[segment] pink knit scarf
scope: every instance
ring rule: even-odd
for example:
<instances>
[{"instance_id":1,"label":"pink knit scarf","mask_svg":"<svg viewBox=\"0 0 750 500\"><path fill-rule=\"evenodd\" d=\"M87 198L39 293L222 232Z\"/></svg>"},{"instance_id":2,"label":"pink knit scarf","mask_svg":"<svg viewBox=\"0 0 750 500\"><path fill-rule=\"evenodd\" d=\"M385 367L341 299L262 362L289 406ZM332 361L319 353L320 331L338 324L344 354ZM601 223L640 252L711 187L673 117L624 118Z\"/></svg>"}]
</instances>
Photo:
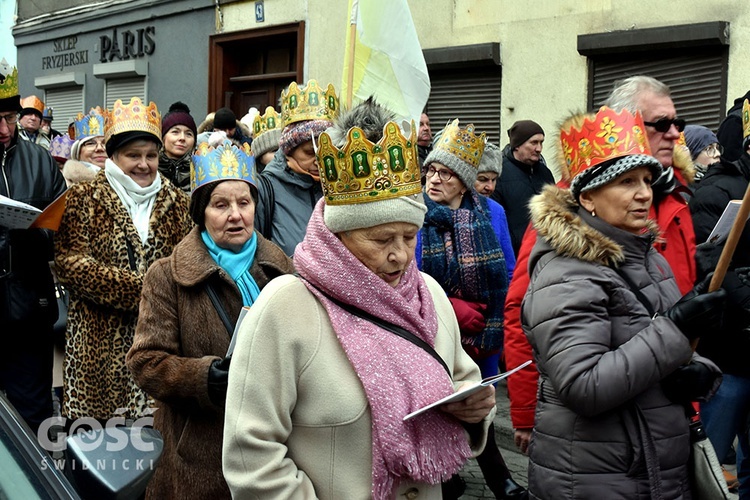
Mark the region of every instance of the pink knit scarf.
<instances>
[{"instance_id":1,"label":"pink knit scarf","mask_svg":"<svg viewBox=\"0 0 750 500\"><path fill-rule=\"evenodd\" d=\"M324 200L320 200L309 222L305 238L295 250L294 261L296 269L327 311L333 328L348 358L364 387L372 414L372 495L375 500L390 498L400 482L406 479L423 483L436 484L446 479L459 470L471 454L464 431L456 419L437 410L427 412L406 422L401 419L412 411L452 393L453 386L443 367L427 352L410 342L363 319L353 316L326 298L320 290L334 298L368 312L382 319L407 329L433 346L437 330L437 317L432 297L414 262L408 268L397 287L392 287L362 264L323 223Z\"/></svg>"}]
</instances>

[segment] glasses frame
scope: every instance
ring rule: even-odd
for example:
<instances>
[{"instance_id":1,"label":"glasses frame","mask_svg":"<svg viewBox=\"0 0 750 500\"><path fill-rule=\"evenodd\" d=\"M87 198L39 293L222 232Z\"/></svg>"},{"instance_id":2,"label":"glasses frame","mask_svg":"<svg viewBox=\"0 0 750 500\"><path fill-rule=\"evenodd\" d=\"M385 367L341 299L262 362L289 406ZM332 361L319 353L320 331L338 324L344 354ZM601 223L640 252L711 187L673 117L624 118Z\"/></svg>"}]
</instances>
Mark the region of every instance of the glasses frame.
<instances>
[{"instance_id":1,"label":"glasses frame","mask_svg":"<svg viewBox=\"0 0 750 500\"><path fill-rule=\"evenodd\" d=\"M89 140L85 142L80 146L87 149L96 150L99 145L103 148L101 149L106 149L106 142L104 141L97 141L93 139L89 139Z\"/></svg>"},{"instance_id":2,"label":"glasses frame","mask_svg":"<svg viewBox=\"0 0 750 500\"><path fill-rule=\"evenodd\" d=\"M17 123L19 119L19 114L17 113L12 113L10 114L0 115L0 122L4 121L9 125L13 125Z\"/></svg>"},{"instance_id":3,"label":"glasses frame","mask_svg":"<svg viewBox=\"0 0 750 500\"><path fill-rule=\"evenodd\" d=\"M678 132L683 132L685 128L686 124L686 119L676 118L670 119L666 118L662 118L654 122L644 121L644 125L652 127L656 130L660 132L665 133L669 131L672 125L673 125L677 128Z\"/></svg>"},{"instance_id":4,"label":"glasses frame","mask_svg":"<svg viewBox=\"0 0 750 500\"><path fill-rule=\"evenodd\" d=\"M723 147L719 144L712 144L700 151L710 157L715 157L723 155Z\"/></svg>"},{"instance_id":5,"label":"glasses frame","mask_svg":"<svg viewBox=\"0 0 750 500\"><path fill-rule=\"evenodd\" d=\"M428 178L430 178L437 174L440 180L444 182L450 181L453 178L454 174L450 169L444 169L438 170L431 166L427 169L426 176ZM448 174L446 179L444 174Z\"/></svg>"}]
</instances>

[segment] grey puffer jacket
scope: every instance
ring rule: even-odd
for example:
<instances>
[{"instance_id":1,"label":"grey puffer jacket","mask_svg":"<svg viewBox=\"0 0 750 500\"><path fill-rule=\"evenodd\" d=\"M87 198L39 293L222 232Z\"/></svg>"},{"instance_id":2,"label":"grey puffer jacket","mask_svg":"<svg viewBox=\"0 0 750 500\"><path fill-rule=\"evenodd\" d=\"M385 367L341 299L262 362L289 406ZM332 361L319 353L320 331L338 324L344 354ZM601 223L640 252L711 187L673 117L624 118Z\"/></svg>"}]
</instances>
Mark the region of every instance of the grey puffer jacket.
<instances>
[{"instance_id":1,"label":"grey puffer jacket","mask_svg":"<svg viewBox=\"0 0 750 500\"><path fill-rule=\"evenodd\" d=\"M568 191L550 185L530 202L532 221L539 235L529 260L531 282L522 305L522 321L540 373L534 432L530 446L529 481L530 498L579 499L690 499L687 466L690 444L684 407L667 399L659 381L688 361L703 363L718 375L719 369L710 361L692 353L690 345L672 321L662 316L653 319L631 288L612 266L619 267L657 311L664 311L681 297L668 262L651 247L658 230L653 224L648 235L638 236L618 229L580 209ZM646 468L647 446L655 447L654 466ZM661 478L661 496L657 495L656 481L649 481L649 468L652 476Z\"/></svg>"}]
</instances>

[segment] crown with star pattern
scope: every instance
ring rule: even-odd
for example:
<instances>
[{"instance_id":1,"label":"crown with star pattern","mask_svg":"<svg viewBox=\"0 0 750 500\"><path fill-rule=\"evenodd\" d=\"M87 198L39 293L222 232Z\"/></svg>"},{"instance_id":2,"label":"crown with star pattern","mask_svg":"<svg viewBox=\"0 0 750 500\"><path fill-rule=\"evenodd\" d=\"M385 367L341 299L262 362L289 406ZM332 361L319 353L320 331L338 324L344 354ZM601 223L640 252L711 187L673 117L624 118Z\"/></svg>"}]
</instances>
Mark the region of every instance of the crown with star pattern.
<instances>
[{"instance_id":1,"label":"crown with star pattern","mask_svg":"<svg viewBox=\"0 0 750 500\"><path fill-rule=\"evenodd\" d=\"M254 186L256 185L252 174L255 160L248 150L238 147L226 138L221 144L214 148L206 142L201 142L192 157L191 180L191 193L200 187L213 182L227 180L242 180Z\"/></svg>"}]
</instances>

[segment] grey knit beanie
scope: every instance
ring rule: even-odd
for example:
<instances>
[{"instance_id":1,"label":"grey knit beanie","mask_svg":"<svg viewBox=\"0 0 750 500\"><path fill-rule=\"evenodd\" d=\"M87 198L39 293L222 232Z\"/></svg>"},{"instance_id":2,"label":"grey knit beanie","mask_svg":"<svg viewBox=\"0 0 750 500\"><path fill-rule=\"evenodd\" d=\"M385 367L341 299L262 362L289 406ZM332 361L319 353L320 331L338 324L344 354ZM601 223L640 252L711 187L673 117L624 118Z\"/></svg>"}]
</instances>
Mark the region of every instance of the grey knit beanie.
<instances>
[{"instance_id":1,"label":"grey knit beanie","mask_svg":"<svg viewBox=\"0 0 750 500\"><path fill-rule=\"evenodd\" d=\"M424 166L426 170L432 163L439 163L450 169L463 183L468 189L472 189L476 180L477 174L477 168L446 151L442 149L434 148L428 155L424 162Z\"/></svg>"},{"instance_id":2,"label":"grey knit beanie","mask_svg":"<svg viewBox=\"0 0 750 500\"><path fill-rule=\"evenodd\" d=\"M642 166L646 166L651 169L654 181L660 176L663 170L661 163L655 157L645 154L635 154L626 156L605 162L601 164L585 170L580 173L572 180L570 189L576 200L582 192L589 191L605 185L613 181L621 175L629 171Z\"/></svg>"},{"instance_id":3,"label":"grey knit beanie","mask_svg":"<svg viewBox=\"0 0 750 500\"><path fill-rule=\"evenodd\" d=\"M265 153L279 149L279 143L281 136L281 128L276 128L267 131L255 137L251 145L251 149L254 156L258 158L264 155Z\"/></svg>"},{"instance_id":4,"label":"grey knit beanie","mask_svg":"<svg viewBox=\"0 0 750 500\"><path fill-rule=\"evenodd\" d=\"M500 148L496 145L489 142L485 144L485 148L478 168L477 173L489 172L496 173L499 177L502 172L502 153Z\"/></svg>"}]
</instances>

